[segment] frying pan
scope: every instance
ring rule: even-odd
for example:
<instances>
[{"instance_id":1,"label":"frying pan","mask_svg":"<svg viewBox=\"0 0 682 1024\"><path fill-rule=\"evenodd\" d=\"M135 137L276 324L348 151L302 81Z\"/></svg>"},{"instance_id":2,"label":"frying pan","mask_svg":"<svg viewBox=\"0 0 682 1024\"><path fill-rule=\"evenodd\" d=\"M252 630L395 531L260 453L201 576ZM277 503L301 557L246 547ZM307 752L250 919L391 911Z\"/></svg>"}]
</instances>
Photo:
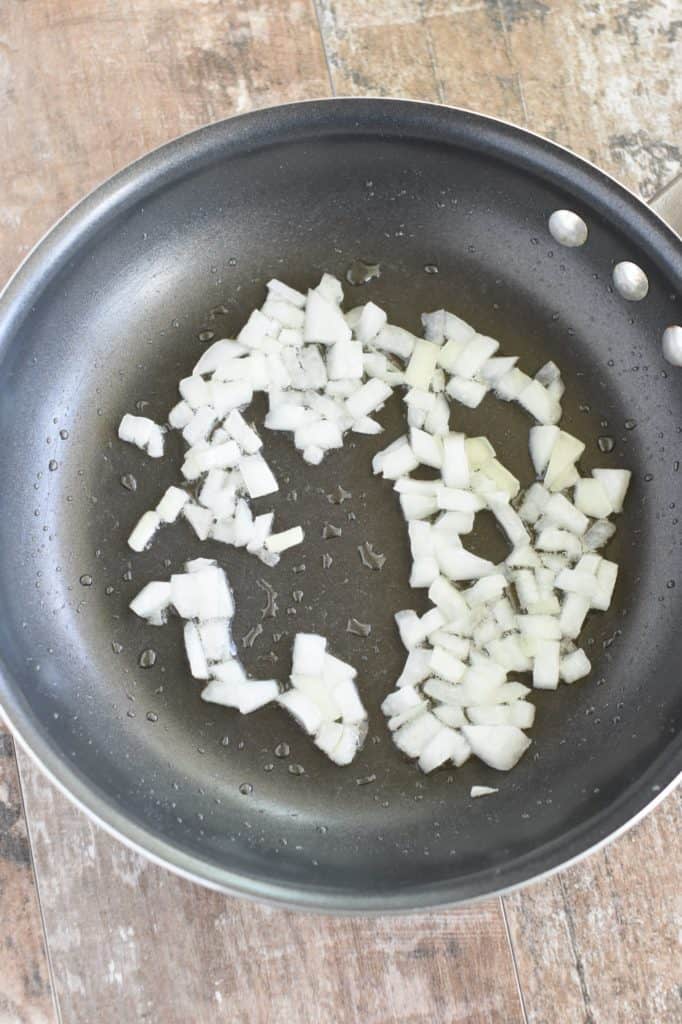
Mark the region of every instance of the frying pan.
<instances>
[{"instance_id":1,"label":"frying pan","mask_svg":"<svg viewBox=\"0 0 682 1024\"><path fill-rule=\"evenodd\" d=\"M36 248L5 290L0 309L0 477L3 481L0 523L0 699L9 723L49 776L112 833L169 868L218 889L304 908L349 912L400 911L454 903L511 887L572 861L633 821L673 783L682 765L680 510L682 395L678 373L661 355L662 331L681 322L682 250L676 235L638 199L593 167L540 137L471 113L413 102L345 99L289 105L217 123L163 147L111 179L71 211ZM585 641L594 668L589 679L555 693L537 693L533 747L513 772L504 776L476 761L425 778L393 748L378 707L403 665L392 614L400 608L426 609L425 593L407 587L407 532L389 484L371 476L371 455L404 430L399 398L383 412L384 435L348 443L315 468L304 465L285 435L267 435L267 452L281 490L259 504L274 509L281 528L301 523L307 540L271 571L243 551L197 542L186 523L162 531L149 551L134 557L125 544L133 523L177 477L181 444L171 437L166 460L154 461L114 438L122 412L141 410L161 423L208 336L233 336L273 275L305 289L325 270L342 276L357 258L380 264L381 276L362 287L347 287L347 305L372 299L389 310L391 321L418 332L420 311L446 306L492 336L530 372L554 358L567 383L563 424L588 442L582 466L625 466L633 471L631 494L608 554L622 565L613 608L590 618ZM203 703L184 663L177 623L153 630L126 609L137 590L200 554L219 558L236 593L235 635L249 673L287 679L292 635L301 630L322 632L337 655L356 664L370 717L370 737L352 766L339 770L274 706L247 717ZM489 436L503 461L528 484L527 415L490 397L477 410L453 409L455 429ZM563 207L580 213L590 230L583 248L561 248L547 232L548 215ZM647 299L628 303L611 286L612 267L620 260L634 260L649 276ZM481 516L471 546L497 560L506 553L499 534ZM387 557L381 572L364 567L356 549L366 540ZM472 802L471 784L498 786L497 796ZM350 617L372 626L367 638L346 630ZM342 536L323 538L325 522L342 528ZM275 617L262 580L278 592ZM142 651L157 655L152 668L139 666ZM602 453L598 438L612 438L614 451ZM120 485L127 473L138 481L134 492Z\"/></svg>"}]
</instances>

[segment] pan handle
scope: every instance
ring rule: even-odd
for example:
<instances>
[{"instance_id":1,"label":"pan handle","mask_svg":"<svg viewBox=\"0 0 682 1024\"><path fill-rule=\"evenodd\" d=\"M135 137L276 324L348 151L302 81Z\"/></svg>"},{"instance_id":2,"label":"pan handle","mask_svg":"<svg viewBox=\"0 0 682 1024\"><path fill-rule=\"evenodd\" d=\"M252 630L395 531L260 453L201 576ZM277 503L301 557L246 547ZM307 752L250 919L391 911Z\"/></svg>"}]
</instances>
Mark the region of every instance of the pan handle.
<instances>
[{"instance_id":1,"label":"pan handle","mask_svg":"<svg viewBox=\"0 0 682 1024\"><path fill-rule=\"evenodd\" d=\"M650 200L649 204L654 210L678 235L682 236L682 174L679 174L666 185Z\"/></svg>"}]
</instances>

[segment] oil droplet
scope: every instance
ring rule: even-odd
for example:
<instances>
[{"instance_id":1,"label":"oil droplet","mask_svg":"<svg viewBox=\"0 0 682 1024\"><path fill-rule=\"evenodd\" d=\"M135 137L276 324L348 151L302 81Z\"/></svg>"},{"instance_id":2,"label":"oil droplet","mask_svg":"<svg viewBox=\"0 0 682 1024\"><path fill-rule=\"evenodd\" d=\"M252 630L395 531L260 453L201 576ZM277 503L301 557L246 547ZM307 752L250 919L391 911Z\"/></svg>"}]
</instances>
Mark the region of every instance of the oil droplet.
<instances>
[{"instance_id":1,"label":"oil droplet","mask_svg":"<svg viewBox=\"0 0 682 1024\"><path fill-rule=\"evenodd\" d=\"M615 361L613 359L609 359L607 362L607 364L609 367L613 367L615 365Z\"/></svg>"},{"instance_id":2,"label":"oil droplet","mask_svg":"<svg viewBox=\"0 0 682 1024\"><path fill-rule=\"evenodd\" d=\"M112 641L111 645L112 651L116 654L120 654L123 650L123 645L116 641Z\"/></svg>"},{"instance_id":3,"label":"oil droplet","mask_svg":"<svg viewBox=\"0 0 682 1024\"><path fill-rule=\"evenodd\" d=\"M342 534L342 528L330 523L325 523L322 528L321 535L323 540L334 538L339 538Z\"/></svg>"},{"instance_id":4,"label":"oil droplet","mask_svg":"<svg viewBox=\"0 0 682 1024\"><path fill-rule=\"evenodd\" d=\"M304 774L305 770L303 766L297 763L293 763L288 766L288 770L289 774L296 776L300 776Z\"/></svg>"},{"instance_id":5,"label":"oil droplet","mask_svg":"<svg viewBox=\"0 0 682 1024\"><path fill-rule=\"evenodd\" d=\"M615 447L615 441L613 437L605 435L599 437L597 443L600 451L604 453L609 453L613 451Z\"/></svg>"},{"instance_id":6,"label":"oil droplet","mask_svg":"<svg viewBox=\"0 0 682 1024\"><path fill-rule=\"evenodd\" d=\"M381 272L379 264L361 260L355 260L351 265L346 272L346 280L353 286L360 286L366 284L373 279L380 277Z\"/></svg>"},{"instance_id":7,"label":"oil droplet","mask_svg":"<svg viewBox=\"0 0 682 1024\"><path fill-rule=\"evenodd\" d=\"M132 492L135 492L137 488L137 481L134 475L130 473L126 473L121 476L120 481L121 485L126 489Z\"/></svg>"},{"instance_id":8,"label":"oil droplet","mask_svg":"<svg viewBox=\"0 0 682 1024\"><path fill-rule=\"evenodd\" d=\"M58 462L53 459L49 461L48 466L49 471L53 472L57 470L58 468Z\"/></svg>"},{"instance_id":9,"label":"oil droplet","mask_svg":"<svg viewBox=\"0 0 682 1024\"><path fill-rule=\"evenodd\" d=\"M674 472L678 472L680 467L680 462L676 460L673 464L673 468Z\"/></svg>"},{"instance_id":10,"label":"oil droplet","mask_svg":"<svg viewBox=\"0 0 682 1024\"><path fill-rule=\"evenodd\" d=\"M146 715L147 721L154 723L158 721L158 714L152 711L148 711Z\"/></svg>"},{"instance_id":11,"label":"oil droplet","mask_svg":"<svg viewBox=\"0 0 682 1024\"><path fill-rule=\"evenodd\" d=\"M274 769L274 764L270 762L268 762L263 766L263 770L268 773L273 771Z\"/></svg>"},{"instance_id":12,"label":"oil droplet","mask_svg":"<svg viewBox=\"0 0 682 1024\"><path fill-rule=\"evenodd\" d=\"M676 581L671 579L667 581L666 586L669 589L674 589L676 584L675 582Z\"/></svg>"},{"instance_id":13,"label":"oil droplet","mask_svg":"<svg viewBox=\"0 0 682 1024\"><path fill-rule=\"evenodd\" d=\"M358 550L362 564L371 570L377 571L381 571L386 561L386 555L375 551L371 543L366 541L358 546Z\"/></svg>"},{"instance_id":14,"label":"oil droplet","mask_svg":"<svg viewBox=\"0 0 682 1024\"><path fill-rule=\"evenodd\" d=\"M439 269L437 265L433 264L428 264L424 266L424 273L431 275L435 275L439 273Z\"/></svg>"},{"instance_id":15,"label":"oil droplet","mask_svg":"<svg viewBox=\"0 0 682 1024\"><path fill-rule=\"evenodd\" d=\"M288 743L284 742L280 742L274 749L273 753L276 757L281 758L287 758L290 754L290 747Z\"/></svg>"},{"instance_id":16,"label":"oil droplet","mask_svg":"<svg viewBox=\"0 0 682 1024\"><path fill-rule=\"evenodd\" d=\"M112 585L108 585L105 589L105 595L107 596L111 596L114 592L114 588Z\"/></svg>"},{"instance_id":17,"label":"oil droplet","mask_svg":"<svg viewBox=\"0 0 682 1024\"><path fill-rule=\"evenodd\" d=\"M131 719L136 717L136 715L134 711L132 710L128 710L126 714L127 714L127 717L131 718Z\"/></svg>"},{"instance_id":18,"label":"oil droplet","mask_svg":"<svg viewBox=\"0 0 682 1024\"><path fill-rule=\"evenodd\" d=\"M321 560L323 569L327 569L330 568L333 562L332 556L327 553L324 553Z\"/></svg>"},{"instance_id":19,"label":"oil droplet","mask_svg":"<svg viewBox=\"0 0 682 1024\"><path fill-rule=\"evenodd\" d=\"M370 624L363 623L354 618L349 618L346 627L346 632L366 638L371 634L372 628Z\"/></svg>"},{"instance_id":20,"label":"oil droplet","mask_svg":"<svg viewBox=\"0 0 682 1024\"><path fill-rule=\"evenodd\" d=\"M299 590L294 590L292 593L293 600L297 603L301 603L304 595L303 591Z\"/></svg>"},{"instance_id":21,"label":"oil droplet","mask_svg":"<svg viewBox=\"0 0 682 1024\"><path fill-rule=\"evenodd\" d=\"M377 777L376 774L372 774L360 778L356 778L356 785L361 786L369 785L375 781Z\"/></svg>"},{"instance_id":22,"label":"oil droplet","mask_svg":"<svg viewBox=\"0 0 682 1024\"><path fill-rule=\"evenodd\" d=\"M228 260L228 266L233 267L237 265L237 259L234 257L230 257Z\"/></svg>"},{"instance_id":23,"label":"oil droplet","mask_svg":"<svg viewBox=\"0 0 682 1024\"><path fill-rule=\"evenodd\" d=\"M626 430L630 431L636 428L636 420L628 419L624 421L624 426Z\"/></svg>"},{"instance_id":24,"label":"oil droplet","mask_svg":"<svg viewBox=\"0 0 682 1024\"><path fill-rule=\"evenodd\" d=\"M69 437L69 431L65 429L61 429L59 432L59 435L62 440L67 440Z\"/></svg>"},{"instance_id":25,"label":"oil droplet","mask_svg":"<svg viewBox=\"0 0 682 1024\"><path fill-rule=\"evenodd\" d=\"M263 628L260 623L256 623L242 638L242 647L252 647L255 641L263 632Z\"/></svg>"},{"instance_id":26,"label":"oil droplet","mask_svg":"<svg viewBox=\"0 0 682 1024\"><path fill-rule=\"evenodd\" d=\"M326 834L328 831L328 827L324 825L318 825L316 829L317 832L321 834Z\"/></svg>"},{"instance_id":27,"label":"oil droplet","mask_svg":"<svg viewBox=\"0 0 682 1024\"><path fill-rule=\"evenodd\" d=\"M155 650L151 648L147 648L140 653L138 660L139 667L147 669L152 668L155 664L157 659L157 655Z\"/></svg>"},{"instance_id":28,"label":"oil droplet","mask_svg":"<svg viewBox=\"0 0 682 1024\"><path fill-rule=\"evenodd\" d=\"M133 570L129 569L122 574L122 580L127 582L132 581L133 577L132 571Z\"/></svg>"},{"instance_id":29,"label":"oil droplet","mask_svg":"<svg viewBox=\"0 0 682 1024\"><path fill-rule=\"evenodd\" d=\"M247 782L245 782L239 785L239 792L243 795L250 795L253 791L253 785Z\"/></svg>"},{"instance_id":30,"label":"oil droplet","mask_svg":"<svg viewBox=\"0 0 682 1024\"><path fill-rule=\"evenodd\" d=\"M649 482L653 480L653 474L649 473L646 473L643 478L645 482Z\"/></svg>"},{"instance_id":31,"label":"oil droplet","mask_svg":"<svg viewBox=\"0 0 682 1024\"><path fill-rule=\"evenodd\" d=\"M229 746L230 741L228 735L224 735L221 739L221 745L225 747Z\"/></svg>"},{"instance_id":32,"label":"oil droplet","mask_svg":"<svg viewBox=\"0 0 682 1024\"><path fill-rule=\"evenodd\" d=\"M79 577L79 582L82 586L87 587L92 586L93 582L92 576L88 574L84 574Z\"/></svg>"},{"instance_id":33,"label":"oil droplet","mask_svg":"<svg viewBox=\"0 0 682 1024\"><path fill-rule=\"evenodd\" d=\"M590 405L586 404L583 404L579 405L579 411L580 411L584 413L590 413L591 409Z\"/></svg>"},{"instance_id":34,"label":"oil droplet","mask_svg":"<svg viewBox=\"0 0 682 1024\"><path fill-rule=\"evenodd\" d=\"M208 342L213 340L215 336L214 332L210 330L204 330L199 333L198 338L199 342Z\"/></svg>"},{"instance_id":35,"label":"oil droplet","mask_svg":"<svg viewBox=\"0 0 682 1024\"><path fill-rule=\"evenodd\" d=\"M333 504L343 504L344 501L352 498L352 493L343 488L341 485L338 485L333 492L327 495L327 500Z\"/></svg>"}]
</instances>

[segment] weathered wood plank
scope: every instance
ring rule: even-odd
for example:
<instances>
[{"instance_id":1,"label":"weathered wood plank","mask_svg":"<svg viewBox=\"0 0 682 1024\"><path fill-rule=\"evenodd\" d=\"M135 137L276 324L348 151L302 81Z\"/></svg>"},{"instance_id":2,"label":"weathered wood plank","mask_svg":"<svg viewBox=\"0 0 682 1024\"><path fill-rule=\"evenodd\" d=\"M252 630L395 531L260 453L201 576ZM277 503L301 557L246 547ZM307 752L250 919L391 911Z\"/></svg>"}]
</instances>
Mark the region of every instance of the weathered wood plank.
<instances>
[{"instance_id":1,"label":"weathered wood plank","mask_svg":"<svg viewBox=\"0 0 682 1024\"><path fill-rule=\"evenodd\" d=\"M5 1024L52 1024L56 1019L37 896L34 881L28 840L12 739L0 725L0 912L3 933L0 942L0 1020Z\"/></svg>"},{"instance_id":2,"label":"weathered wood plank","mask_svg":"<svg viewBox=\"0 0 682 1024\"><path fill-rule=\"evenodd\" d=\"M682 827L682 796L679 791L669 796L654 813L604 850L558 876L504 899L529 1024L555 1024L559 1004L562 1024L629 1024L634 1021L661 1024L682 1021L682 958L679 951L682 928L682 869L677 851Z\"/></svg>"},{"instance_id":3,"label":"weathered wood plank","mask_svg":"<svg viewBox=\"0 0 682 1024\"><path fill-rule=\"evenodd\" d=\"M204 890L166 873L113 840L67 802L23 755L21 771L60 1006L65 1022L96 1021L101 1024L148 1020L165 1024L216 1024L227 1019L233 1024L269 1024L276 1020L308 1024L331 1021L337 1024L424 1024L443 1020L473 1024L519 1024L523 1021L499 900L460 910L406 918L340 919L298 914L251 904Z\"/></svg>"}]
</instances>

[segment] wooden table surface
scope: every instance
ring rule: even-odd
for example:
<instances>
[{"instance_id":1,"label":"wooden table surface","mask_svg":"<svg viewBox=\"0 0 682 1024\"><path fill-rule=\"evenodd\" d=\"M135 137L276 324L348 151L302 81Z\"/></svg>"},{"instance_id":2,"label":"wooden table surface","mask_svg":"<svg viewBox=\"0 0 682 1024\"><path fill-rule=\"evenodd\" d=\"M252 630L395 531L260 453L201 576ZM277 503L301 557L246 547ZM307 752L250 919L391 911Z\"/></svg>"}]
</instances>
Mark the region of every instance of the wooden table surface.
<instances>
[{"instance_id":1,"label":"wooden table surface","mask_svg":"<svg viewBox=\"0 0 682 1024\"><path fill-rule=\"evenodd\" d=\"M469 1024L671 1024L682 1021L682 873L678 862L682 803L679 791L616 843L569 870L517 894L452 911L402 919L336 920L269 909L205 891L146 862L95 827L47 782L6 733L0 733L0 1024L206 1024L221 1023L362 1024L465 1022ZM6 0L0 4L0 276L3 280L54 219L95 184L151 148L208 121L271 103L334 94L400 95L470 107L530 127L570 146L648 197L682 167L682 9L678 0L308 0Z\"/></svg>"}]
</instances>

